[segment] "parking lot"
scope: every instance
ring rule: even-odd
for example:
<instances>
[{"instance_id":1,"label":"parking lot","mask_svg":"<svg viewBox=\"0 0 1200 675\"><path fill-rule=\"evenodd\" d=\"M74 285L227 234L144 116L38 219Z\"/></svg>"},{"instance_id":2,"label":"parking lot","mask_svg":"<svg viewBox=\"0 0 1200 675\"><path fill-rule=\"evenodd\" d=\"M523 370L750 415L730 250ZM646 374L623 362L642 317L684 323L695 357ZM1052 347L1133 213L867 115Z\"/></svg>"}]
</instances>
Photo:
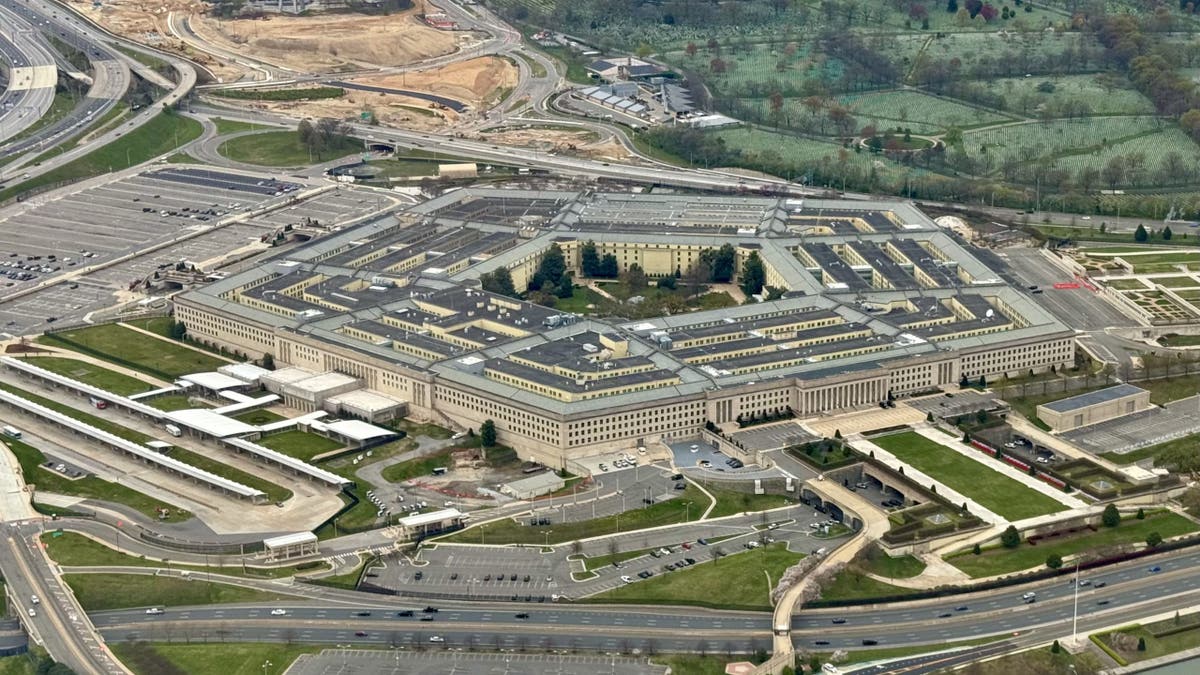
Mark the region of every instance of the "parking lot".
<instances>
[{"instance_id":1,"label":"parking lot","mask_svg":"<svg viewBox=\"0 0 1200 675\"><path fill-rule=\"evenodd\" d=\"M1145 411L1065 433L1063 437L1070 442L1095 454L1108 452L1125 453L1200 432L1200 396L1194 396Z\"/></svg>"},{"instance_id":2,"label":"parking lot","mask_svg":"<svg viewBox=\"0 0 1200 675\"><path fill-rule=\"evenodd\" d=\"M857 492L862 498L886 511L899 510L911 504L911 499L916 495L906 495L892 487L885 487L880 480L867 474L868 465L859 464L833 473L828 477L838 482L851 491Z\"/></svg>"},{"instance_id":3,"label":"parking lot","mask_svg":"<svg viewBox=\"0 0 1200 675\"><path fill-rule=\"evenodd\" d=\"M903 400L903 404L916 409L923 413L932 413L935 417L948 418L973 414L979 410L991 410L1006 405L993 396L973 389L963 389L956 391L949 391L944 393Z\"/></svg>"},{"instance_id":4,"label":"parking lot","mask_svg":"<svg viewBox=\"0 0 1200 675\"><path fill-rule=\"evenodd\" d=\"M667 671L664 667L651 665L646 659L592 655L449 652L361 650L325 650L317 654L303 655L286 671L288 675L390 675L398 672L426 675L479 675L499 673L510 675L563 675L605 673L613 675L661 675Z\"/></svg>"},{"instance_id":5,"label":"parking lot","mask_svg":"<svg viewBox=\"0 0 1200 675\"><path fill-rule=\"evenodd\" d=\"M794 446L817 439L794 421L752 427L734 432L729 436L748 451L769 450Z\"/></svg>"}]
</instances>

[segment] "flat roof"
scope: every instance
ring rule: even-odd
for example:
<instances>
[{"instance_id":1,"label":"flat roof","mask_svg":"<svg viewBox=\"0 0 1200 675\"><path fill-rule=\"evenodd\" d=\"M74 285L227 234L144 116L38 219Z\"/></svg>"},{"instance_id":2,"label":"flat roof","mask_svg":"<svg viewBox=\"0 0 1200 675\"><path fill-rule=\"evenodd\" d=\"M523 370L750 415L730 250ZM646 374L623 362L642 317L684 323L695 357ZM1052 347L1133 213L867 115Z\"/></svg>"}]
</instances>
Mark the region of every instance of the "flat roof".
<instances>
[{"instance_id":1,"label":"flat roof","mask_svg":"<svg viewBox=\"0 0 1200 675\"><path fill-rule=\"evenodd\" d=\"M165 417L172 422L214 437L220 438L257 432L258 427L218 413L210 409L187 409L164 413Z\"/></svg>"},{"instance_id":2,"label":"flat roof","mask_svg":"<svg viewBox=\"0 0 1200 675\"><path fill-rule=\"evenodd\" d=\"M1085 408L1090 406L1144 393L1147 390L1128 384L1123 383L1115 386L1043 404L1037 407L1043 407L1050 411L1062 413Z\"/></svg>"},{"instance_id":3,"label":"flat roof","mask_svg":"<svg viewBox=\"0 0 1200 675\"><path fill-rule=\"evenodd\" d=\"M555 486L565 483L564 479L551 470L527 477L507 482L503 485L514 492L519 492Z\"/></svg>"},{"instance_id":4,"label":"flat roof","mask_svg":"<svg viewBox=\"0 0 1200 675\"><path fill-rule=\"evenodd\" d=\"M456 509L448 508L426 513L413 515L401 518L398 521L401 526L408 527L418 527L441 522L452 519L462 518L463 514Z\"/></svg>"},{"instance_id":5,"label":"flat roof","mask_svg":"<svg viewBox=\"0 0 1200 675\"><path fill-rule=\"evenodd\" d=\"M179 378L182 380L213 391L245 386L247 382L235 377L218 372L203 372L184 375Z\"/></svg>"},{"instance_id":6,"label":"flat roof","mask_svg":"<svg viewBox=\"0 0 1200 675\"><path fill-rule=\"evenodd\" d=\"M268 549L278 548L295 545L309 543L315 543L318 539L316 535L311 532L298 532L264 539L263 544Z\"/></svg>"},{"instance_id":7,"label":"flat roof","mask_svg":"<svg viewBox=\"0 0 1200 675\"><path fill-rule=\"evenodd\" d=\"M346 420L330 423L326 423L315 420L309 423L313 429L319 431L328 431L340 436L357 441L365 441L377 438L397 435L394 431L358 420Z\"/></svg>"}]
</instances>

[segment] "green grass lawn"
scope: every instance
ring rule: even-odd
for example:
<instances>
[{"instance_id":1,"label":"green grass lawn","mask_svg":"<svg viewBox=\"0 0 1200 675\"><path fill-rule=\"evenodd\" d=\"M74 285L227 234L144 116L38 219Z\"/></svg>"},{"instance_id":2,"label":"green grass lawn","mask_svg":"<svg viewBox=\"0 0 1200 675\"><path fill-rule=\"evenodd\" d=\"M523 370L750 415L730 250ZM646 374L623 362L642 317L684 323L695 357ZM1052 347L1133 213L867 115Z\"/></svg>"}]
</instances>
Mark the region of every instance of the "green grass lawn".
<instances>
[{"instance_id":1,"label":"green grass lawn","mask_svg":"<svg viewBox=\"0 0 1200 675\"><path fill-rule=\"evenodd\" d=\"M1132 464L1147 459L1157 458L1160 454L1178 448L1196 448L1200 442L1200 434L1193 434L1170 441L1149 446L1125 453L1107 452L1099 456L1117 464L1123 465Z\"/></svg>"},{"instance_id":2,"label":"green grass lawn","mask_svg":"<svg viewBox=\"0 0 1200 675\"><path fill-rule=\"evenodd\" d=\"M359 556L360 562L351 571L340 574L323 577L311 580L311 583L323 586L347 590L355 590L366 566L368 561Z\"/></svg>"},{"instance_id":3,"label":"green grass lawn","mask_svg":"<svg viewBox=\"0 0 1200 675\"><path fill-rule=\"evenodd\" d=\"M1157 658L1182 651L1200 647L1200 616L1190 614L1179 618L1178 622L1173 618L1145 625L1136 624L1123 627L1115 631L1097 636L1127 662L1136 662ZM1116 649L1112 639L1114 633L1124 633L1137 638L1145 638L1145 651L1134 649ZM1178 633L1164 634L1178 629Z\"/></svg>"},{"instance_id":4,"label":"green grass lawn","mask_svg":"<svg viewBox=\"0 0 1200 675\"><path fill-rule=\"evenodd\" d=\"M230 362L169 340L156 338L117 324L103 324L79 329L45 335L39 339L46 344L84 351L96 357L133 368L164 379L174 379L189 373L212 371Z\"/></svg>"},{"instance_id":5,"label":"green grass lawn","mask_svg":"<svg viewBox=\"0 0 1200 675\"><path fill-rule=\"evenodd\" d=\"M690 486L677 498L632 510L622 514L586 521L567 523L555 522L548 526L529 526L522 521L515 521L507 518L461 531L448 536L443 540L452 542L498 544L516 543L527 544L561 543L584 538L648 528L684 522L686 515L695 520L709 502L708 498L694 486ZM685 504L690 501L694 505L685 510Z\"/></svg>"},{"instance_id":6,"label":"green grass lawn","mask_svg":"<svg viewBox=\"0 0 1200 675\"><path fill-rule=\"evenodd\" d=\"M1200 375L1186 375L1139 382L1136 386L1150 391L1151 403L1159 405L1195 395L1200 391Z\"/></svg>"},{"instance_id":7,"label":"green grass lawn","mask_svg":"<svg viewBox=\"0 0 1200 675\"><path fill-rule=\"evenodd\" d=\"M1159 342L1165 346L1174 347L1187 347L1200 346L1200 335L1168 335L1159 339Z\"/></svg>"},{"instance_id":8,"label":"green grass lawn","mask_svg":"<svg viewBox=\"0 0 1200 675\"><path fill-rule=\"evenodd\" d=\"M614 563L621 563L648 554L652 549L644 549L640 550L627 551L597 556L586 556L581 558L585 565L585 569L589 571L594 571L613 564Z\"/></svg>"},{"instance_id":9,"label":"green grass lawn","mask_svg":"<svg viewBox=\"0 0 1200 675\"><path fill-rule=\"evenodd\" d=\"M41 451L21 441L7 438L3 440L17 457L26 483L35 485L39 491L115 503L130 507L151 518L158 518L157 508L164 507L171 510L166 522L180 522L191 517L190 513L121 485L92 476L71 479L42 466L47 460Z\"/></svg>"},{"instance_id":10,"label":"green grass lawn","mask_svg":"<svg viewBox=\"0 0 1200 675\"><path fill-rule=\"evenodd\" d=\"M263 643L211 643L207 644L115 642L110 645L115 655L137 675L282 675L298 657L304 654L315 653L328 648L324 645L294 645Z\"/></svg>"},{"instance_id":11,"label":"green grass lawn","mask_svg":"<svg viewBox=\"0 0 1200 675\"><path fill-rule=\"evenodd\" d=\"M446 467L450 466L451 456L450 451L446 450L429 455L390 465L381 472L382 477L387 481L393 483L405 481L415 477L431 475L434 468L441 467Z\"/></svg>"},{"instance_id":12,"label":"green grass lawn","mask_svg":"<svg viewBox=\"0 0 1200 675\"><path fill-rule=\"evenodd\" d=\"M168 394L142 400L141 402L159 410L167 412L202 407L194 405L186 394Z\"/></svg>"},{"instance_id":13,"label":"green grass lawn","mask_svg":"<svg viewBox=\"0 0 1200 675\"><path fill-rule=\"evenodd\" d=\"M838 573L831 583L822 585L820 599L825 600L843 600L876 598L909 594L911 590L873 579L852 569L848 568Z\"/></svg>"},{"instance_id":14,"label":"green grass lawn","mask_svg":"<svg viewBox=\"0 0 1200 675\"><path fill-rule=\"evenodd\" d=\"M1043 566L1050 555L1056 554L1064 558L1074 554L1085 553L1110 546L1123 544L1144 543L1149 533L1158 532L1164 539L1196 531L1197 527L1191 520L1170 512L1148 513L1143 521L1130 516L1124 518L1119 526L1112 528L1101 527L1098 531L1066 536L1051 540L1043 540L1035 546L1023 543L1017 549L1006 549L1002 547L987 548L979 556L969 552L956 553L946 557L948 562L974 578L1006 574Z\"/></svg>"},{"instance_id":15,"label":"green grass lawn","mask_svg":"<svg viewBox=\"0 0 1200 675\"><path fill-rule=\"evenodd\" d=\"M786 496L767 494L760 495L707 486L704 488L715 497L717 501L716 505L708 517L715 518L749 512L763 511L788 505L791 501ZM702 514L708 500L704 502L692 505L692 514Z\"/></svg>"},{"instance_id":16,"label":"green grass lawn","mask_svg":"<svg viewBox=\"0 0 1200 675\"><path fill-rule=\"evenodd\" d=\"M1010 521L1056 512L1065 509L1061 503L995 471L990 471L986 464L963 456L914 432L906 432L873 438L872 441L898 458Z\"/></svg>"},{"instance_id":17,"label":"green grass lawn","mask_svg":"<svg viewBox=\"0 0 1200 675\"><path fill-rule=\"evenodd\" d=\"M143 163L193 140L202 134L202 126L198 121L168 112L162 112L146 124L106 145L60 167L30 180L20 183L0 192L0 203L23 191L36 187L67 181L76 181Z\"/></svg>"},{"instance_id":18,"label":"green grass lawn","mask_svg":"<svg viewBox=\"0 0 1200 675\"><path fill-rule=\"evenodd\" d=\"M328 149L319 155L312 154L300 141L296 131L277 130L233 138L221 144L217 151L223 156L235 161L251 164L278 167L303 166L328 161L363 152L361 144L352 139L347 139L338 146Z\"/></svg>"},{"instance_id":19,"label":"green grass lawn","mask_svg":"<svg viewBox=\"0 0 1200 675\"><path fill-rule=\"evenodd\" d=\"M575 287L572 297L556 299L555 308L562 311L579 314L596 313L605 299L589 287Z\"/></svg>"},{"instance_id":20,"label":"green grass lawn","mask_svg":"<svg viewBox=\"0 0 1200 675\"><path fill-rule=\"evenodd\" d=\"M117 566L164 567L168 565L162 561L152 560L118 551L80 534L68 531L59 533L45 532L41 538L48 556L60 564L66 566ZM244 572L242 566L188 565L171 562L170 568L254 578L279 578L291 576L299 572L321 568L329 568L323 563L305 563L295 566L267 568L246 567ZM212 562L218 561L219 556L213 555Z\"/></svg>"},{"instance_id":21,"label":"green grass lawn","mask_svg":"<svg viewBox=\"0 0 1200 675\"><path fill-rule=\"evenodd\" d=\"M891 578L911 578L917 576L923 572L926 566L922 561L910 555L906 555L895 557L883 553L877 555L861 557L855 563L866 571L881 576Z\"/></svg>"},{"instance_id":22,"label":"green grass lawn","mask_svg":"<svg viewBox=\"0 0 1200 675\"><path fill-rule=\"evenodd\" d=\"M125 322L129 325L148 331L167 338L171 338L171 328L174 323L174 319L169 316L147 318L137 319Z\"/></svg>"},{"instance_id":23,"label":"green grass lawn","mask_svg":"<svg viewBox=\"0 0 1200 675\"><path fill-rule=\"evenodd\" d=\"M225 135L247 131L251 131L273 129L278 129L277 126L232 120L221 118L214 118L212 121L214 122L218 135Z\"/></svg>"},{"instance_id":24,"label":"green grass lawn","mask_svg":"<svg viewBox=\"0 0 1200 675\"><path fill-rule=\"evenodd\" d=\"M263 437L256 442L263 446L304 461L311 461L313 457L342 448L342 444L314 433L307 432L296 429L292 429Z\"/></svg>"},{"instance_id":25,"label":"green grass lawn","mask_svg":"<svg viewBox=\"0 0 1200 675\"><path fill-rule=\"evenodd\" d=\"M425 436L439 440L444 440L449 439L453 436L454 432L449 429L430 423L423 423L401 418L400 420L395 420L387 425L396 430L404 431L410 436Z\"/></svg>"},{"instance_id":26,"label":"green grass lawn","mask_svg":"<svg viewBox=\"0 0 1200 675\"><path fill-rule=\"evenodd\" d=\"M786 569L803 558L802 554L789 552L783 543L770 545L724 557L679 571L667 572L658 569L655 577L630 583L588 598L587 601L669 604L687 604L751 610L770 610L769 590L778 581Z\"/></svg>"},{"instance_id":27,"label":"green grass lawn","mask_svg":"<svg viewBox=\"0 0 1200 675\"><path fill-rule=\"evenodd\" d=\"M152 390L155 386L131 376L76 359L40 356L26 359L28 363L50 371L108 391L121 396L126 396Z\"/></svg>"},{"instance_id":28,"label":"green grass lawn","mask_svg":"<svg viewBox=\"0 0 1200 675\"><path fill-rule=\"evenodd\" d=\"M63 577L73 591L85 611L94 611L149 606L178 607L178 606L294 600L299 598L282 593L267 592L200 580L142 575L106 574L70 574Z\"/></svg>"},{"instance_id":29,"label":"green grass lawn","mask_svg":"<svg viewBox=\"0 0 1200 675\"><path fill-rule=\"evenodd\" d=\"M77 420L135 443L143 444L154 439L150 436L128 428L92 414L7 384L0 384L0 388L43 406L69 416Z\"/></svg>"},{"instance_id":30,"label":"green grass lawn","mask_svg":"<svg viewBox=\"0 0 1200 675\"><path fill-rule=\"evenodd\" d=\"M254 410L239 414L234 416L234 418L245 423L260 426L284 420L285 417L269 410L262 409L258 410Z\"/></svg>"}]
</instances>

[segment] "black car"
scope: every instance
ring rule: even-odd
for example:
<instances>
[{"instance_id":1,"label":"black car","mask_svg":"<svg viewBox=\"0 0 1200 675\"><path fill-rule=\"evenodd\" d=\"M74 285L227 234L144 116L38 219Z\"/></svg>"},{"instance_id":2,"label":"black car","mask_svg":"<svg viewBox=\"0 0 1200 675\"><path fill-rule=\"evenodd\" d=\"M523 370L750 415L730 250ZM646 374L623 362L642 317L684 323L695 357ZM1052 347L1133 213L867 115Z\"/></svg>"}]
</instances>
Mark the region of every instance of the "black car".
<instances>
[{"instance_id":1,"label":"black car","mask_svg":"<svg viewBox=\"0 0 1200 675\"><path fill-rule=\"evenodd\" d=\"M871 639L863 639L860 643L864 646L871 646L878 645L878 641Z\"/></svg>"},{"instance_id":2,"label":"black car","mask_svg":"<svg viewBox=\"0 0 1200 675\"><path fill-rule=\"evenodd\" d=\"M686 488L686 484L684 483L677 483L673 486L675 490L685 490Z\"/></svg>"},{"instance_id":3,"label":"black car","mask_svg":"<svg viewBox=\"0 0 1200 675\"><path fill-rule=\"evenodd\" d=\"M684 480L682 479L684 478L682 473L676 473L671 476L671 480L676 481Z\"/></svg>"},{"instance_id":4,"label":"black car","mask_svg":"<svg viewBox=\"0 0 1200 675\"><path fill-rule=\"evenodd\" d=\"M530 615L526 612L523 612L515 614L515 618L520 619L528 619Z\"/></svg>"},{"instance_id":5,"label":"black car","mask_svg":"<svg viewBox=\"0 0 1200 675\"><path fill-rule=\"evenodd\" d=\"M439 609L435 607L430 606L426 606L422 611L425 613L435 613L439 612Z\"/></svg>"},{"instance_id":6,"label":"black car","mask_svg":"<svg viewBox=\"0 0 1200 675\"><path fill-rule=\"evenodd\" d=\"M423 579L423 572L421 571L417 571L414 575L414 580L419 580Z\"/></svg>"},{"instance_id":7,"label":"black car","mask_svg":"<svg viewBox=\"0 0 1200 675\"><path fill-rule=\"evenodd\" d=\"M451 580L457 580L459 576L457 572L451 574Z\"/></svg>"},{"instance_id":8,"label":"black car","mask_svg":"<svg viewBox=\"0 0 1200 675\"><path fill-rule=\"evenodd\" d=\"M846 623L846 619L844 618L834 618L832 621L833 624L844 624Z\"/></svg>"},{"instance_id":9,"label":"black car","mask_svg":"<svg viewBox=\"0 0 1200 675\"><path fill-rule=\"evenodd\" d=\"M415 614L413 610L404 610L397 612L397 617L411 617Z\"/></svg>"},{"instance_id":10,"label":"black car","mask_svg":"<svg viewBox=\"0 0 1200 675\"><path fill-rule=\"evenodd\" d=\"M514 573L510 575L510 581L516 581L517 579L517 574Z\"/></svg>"},{"instance_id":11,"label":"black car","mask_svg":"<svg viewBox=\"0 0 1200 675\"><path fill-rule=\"evenodd\" d=\"M369 611L360 611L355 613L355 616L362 617L367 617L371 616L371 612Z\"/></svg>"}]
</instances>

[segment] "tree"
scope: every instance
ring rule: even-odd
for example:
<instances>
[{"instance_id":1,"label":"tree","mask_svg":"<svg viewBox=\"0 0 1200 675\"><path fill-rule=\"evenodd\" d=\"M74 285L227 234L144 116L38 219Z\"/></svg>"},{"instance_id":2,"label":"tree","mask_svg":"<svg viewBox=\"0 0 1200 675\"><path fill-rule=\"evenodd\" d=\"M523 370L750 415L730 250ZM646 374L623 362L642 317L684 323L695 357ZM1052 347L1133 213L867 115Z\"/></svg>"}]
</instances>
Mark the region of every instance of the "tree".
<instances>
[{"instance_id":1,"label":"tree","mask_svg":"<svg viewBox=\"0 0 1200 675\"><path fill-rule=\"evenodd\" d=\"M1200 473L1200 453L1196 452L1195 447L1181 444L1170 447L1159 454L1155 459L1155 467L1164 467L1175 473L1187 474L1193 477Z\"/></svg>"},{"instance_id":2,"label":"tree","mask_svg":"<svg viewBox=\"0 0 1200 675\"><path fill-rule=\"evenodd\" d=\"M981 549L981 545L979 543L975 543L972 549L972 553L975 555L981 555L982 551Z\"/></svg>"},{"instance_id":3,"label":"tree","mask_svg":"<svg viewBox=\"0 0 1200 675\"><path fill-rule=\"evenodd\" d=\"M1047 558L1045 563L1048 568L1053 569L1058 569L1062 567L1063 563L1062 557L1057 554L1050 554Z\"/></svg>"},{"instance_id":4,"label":"tree","mask_svg":"<svg viewBox=\"0 0 1200 675\"><path fill-rule=\"evenodd\" d=\"M185 324L180 321L173 321L169 329L169 337L172 339L181 341L186 337L187 329Z\"/></svg>"},{"instance_id":5,"label":"tree","mask_svg":"<svg viewBox=\"0 0 1200 675\"><path fill-rule=\"evenodd\" d=\"M615 255L610 253L603 256L600 262L599 267L595 276L603 278L617 278L619 275L619 264Z\"/></svg>"},{"instance_id":6,"label":"tree","mask_svg":"<svg viewBox=\"0 0 1200 675\"><path fill-rule=\"evenodd\" d=\"M748 256L742 267L742 273L739 279L740 288L747 297L761 293L765 283L765 269L762 261L757 252L755 251Z\"/></svg>"},{"instance_id":7,"label":"tree","mask_svg":"<svg viewBox=\"0 0 1200 675\"><path fill-rule=\"evenodd\" d=\"M959 384L960 388L965 388L969 386L969 381L966 375L964 373L960 378Z\"/></svg>"},{"instance_id":8,"label":"tree","mask_svg":"<svg viewBox=\"0 0 1200 675\"><path fill-rule=\"evenodd\" d=\"M656 286L661 289L670 290L674 290L677 285L675 276L668 275L657 280Z\"/></svg>"},{"instance_id":9,"label":"tree","mask_svg":"<svg viewBox=\"0 0 1200 675\"><path fill-rule=\"evenodd\" d=\"M640 58L644 59L652 54L653 54L653 48L649 44L643 43L637 47L635 54Z\"/></svg>"},{"instance_id":10,"label":"tree","mask_svg":"<svg viewBox=\"0 0 1200 675\"><path fill-rule=\"evenodd\" d=\"M952 14L957 13L958 9L958 4L957 0L948 0L946 7L946 12Z\"/></svg>"},{"instance_id":11,"label":"tree","mask_svg":"<svg viewBox=\"0 0 1200 675\"><path fill-rule=\"evenodd\" d=\"M497 438L497 434L495 424L492 419L487 419L481 425L479 434L482 447L486 448L495 446Z\"/></svg>"},{"instance_id":12,"label":"tree","mask_svg":"<svg viewBox=\"0 0 1200 675\"><path fill-rule=\"evenodd\" d=\"M260 361L261 367L267 370L275 370L275 365L272 353L265 353Z\"/></svg>"},{"instance_id":13,"label":"tree","mask_svg":"<svg viewBox=\"0 0 1200 675\"><path fill-rule=\"evenodd\" d=\"M645 289L647 285L647 279L645 273L637 263L632 263L622 275L622 281L627 285L629 289L635 291Z\"/></svg>"},{"instance_id":14,"label":"tree","mask_svg":"<svg viewBox=\"0 0 1200 675\"><path fill-rule=\"evenodd\" d=\"M494 271L489 273L485 273L480 276L480 280L483 290L498 294L516 298L518 294L516 290L511 276L511 272L505 267L499 267Z\"/></svg>"},{"instance_id":15,"label":"tree","mask_svg":"<svg viewBox=\"0 0 1200 675\"><path fill-rule=\"evenodd\" d=\"M1148 534L1146 538L1146 543L1149 548L1156 548L1163 543L1163 537L1156 531L1155 531Z\"/></svg>"},{"instance_id":16,"label":"tree","mask_svg":"<svg viewBox=\"0 0 1200 675\"><path fill-rule=\"evenodd\" d=\"M597 247L594 241L589 240L582 245L580 249L580 265L582 274L587 277L591 277L596 276L600 266L600 258Z\"/></svg>"},{"instance_id":17,"label":"tree","mask_svg":"<svg viewBox=\"0 0 1200 675\"><path fill-rule=\"evenodd\" d=\"M1115 527L1119 525L1121 519L1120 514L1115 504L1110 503L1105 508L1102 514L1102 522L1105 527Z\"/></svg>"},{"instance_id":18,"label":"tree","mask_svg":"<svg viewBox=\"0 0 1200 675\"><path fill-rule=\"evenodd\" d=\"M1161 236L1164 241L1171 241L1173 234L1171 229L1169 226L1165 226L1161 233Z\"/></svg>"},{"instance_id":19,"label":"tree","mask_svg":"<svg viewBox=\"0 0 1200 675\"><path fill-rule=\"evenodd\" d=\"M987 381L985 376L981 374L978 381L978 386L982 389L987 388Z\"/></svg>"},{"instance_id":20,"label":"tree","mask_svg":"<svg viewBox=\"0 0 1200 675\"><path fill-rule=\"evenodd\" d=\"M724 244L721 248L713 252L710 250L704 252L711 256L710 281L716 283L728 283L733 279L736 262L736 254L735 250L731 244Z\"/></svg>"},{"instance_id":21,"label":"tree","mask_svg":"<svg viewBox=\"0 0 1200 675\"><path fill-rule=\"evenodd\" d=\"M1144 520L1145 518L1145 513L1143 508L1139 508L1136 513L1136 519L1140 520Z\"/></svg>"},{"instance_id":22,"label":"tree","mask_svg":"<svg viewBox=\"0 0 1200 675\"><path fill-rule=\"evenodd\" d=\"M1146 651L1146 642L1144 636L1140 636L1138 640L1137 651L1142 652Z\"/></svg>"},{"instance_id":23,"label":"tree","mask_svg":"<svg viewBox=\"0 0 1200 675\"><path fill-rule=\"evenodd\" d=\"M1020 545L1021 541L1020 535L1015 526L1009 525L1002 534L1000 540L1003 547L1013 549L1011 548L1016 548Z\"/></svg>"},{"instance_id":24,"label":"tree","mask_svg":"<svg viewBox=\"0 0 1200 675\"><path fill-rule=\"evenodd\" d=\"M539 261L537 272L541 276L542 284L557 288L566 272L565 258L561 249L557 243L553 243Z\"/></svg>"},{"instance_id":25,"label":"tree","mask_svg":"<svg viewBox=\"0 0 1200 675\"><path fill-rule=\"evenodd\" d=\"M690 58L695 57L698 50L697 45L693 42L688 42L685 47L685 51L686 55Z\"/></svg>"},{"instance_id":26,"label":"tree","mask_svg":"<svg viewBox=\"0 0 1200 675\"><path fill-rule=\"evenodd\" d=\"M1061 647L1059 641L1055 640L1052 644L1050 650L1052 654L1057 654L1061 653Z\"/></svg>"}]
</instances>

